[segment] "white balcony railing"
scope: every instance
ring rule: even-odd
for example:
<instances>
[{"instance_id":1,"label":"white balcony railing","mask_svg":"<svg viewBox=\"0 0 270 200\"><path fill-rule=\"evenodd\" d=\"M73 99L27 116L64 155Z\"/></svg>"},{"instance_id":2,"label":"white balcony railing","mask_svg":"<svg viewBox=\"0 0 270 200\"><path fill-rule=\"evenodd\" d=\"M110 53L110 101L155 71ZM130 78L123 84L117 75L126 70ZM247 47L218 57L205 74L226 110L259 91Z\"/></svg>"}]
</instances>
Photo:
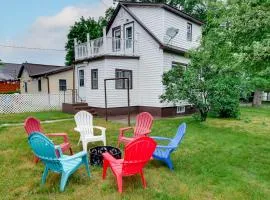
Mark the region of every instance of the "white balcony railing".
<instances>
[{"instance_id":1,"label":"white balcony railing","mask_svg":"<svg viewBox=\"0 0 270 200\"><path fill-rule=\"evenodd\" d=\"M77 60L94 57L105 55L117 55L130 56L134 56L138 55L138 46L136 41L132 39L113 38L111 37L101 37L90 41L85 43L75 44L75 60Z\"/></svg>"}]
</instances>

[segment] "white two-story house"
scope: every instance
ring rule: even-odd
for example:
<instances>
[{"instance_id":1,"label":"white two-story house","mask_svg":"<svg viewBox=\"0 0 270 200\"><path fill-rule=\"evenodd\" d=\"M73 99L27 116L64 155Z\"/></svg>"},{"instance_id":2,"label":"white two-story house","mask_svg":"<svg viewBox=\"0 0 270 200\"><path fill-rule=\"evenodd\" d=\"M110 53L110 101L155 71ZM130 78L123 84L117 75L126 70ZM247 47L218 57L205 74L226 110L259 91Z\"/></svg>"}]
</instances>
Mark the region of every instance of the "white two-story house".
<instances>
[{"instance_id":1,"label":"white two-story house","mask_svg":"<svg viewBox=\"0 0 270 200\"><path fill-rule=\"evenodd\" d=\"M75 42L75 86L81 99L84 99L86 103L100 115L104 115L105 102L104 79L113 78L129 78L130 94L130 106L132 112L137 113L144 111L150 112L155 116L171 116L179 114L191 113L192 107L184 101L178 105L168 104L160 102L160 95L164 92L164 88L162 84L162 77L163 73L171 69L174 65L179 64L187 65L189 61L184 55L189 49L199 47L202 30L202 22L179 10L165 4L141 3L119 3L107 27L103 31L103 37L89 41L89 35L86 43ZM107 81L107 98L108 112L110 115L127 114L127 81L123 80Z\"/></svg>"}]
</instances>

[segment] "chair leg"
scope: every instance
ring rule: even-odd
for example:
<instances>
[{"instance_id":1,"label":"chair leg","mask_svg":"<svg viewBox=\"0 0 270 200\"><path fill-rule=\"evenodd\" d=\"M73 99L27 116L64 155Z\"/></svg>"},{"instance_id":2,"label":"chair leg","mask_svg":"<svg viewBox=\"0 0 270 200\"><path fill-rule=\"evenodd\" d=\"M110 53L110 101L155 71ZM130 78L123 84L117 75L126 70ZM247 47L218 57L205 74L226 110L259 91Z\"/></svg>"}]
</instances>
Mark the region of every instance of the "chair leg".
<instances>
[{"instance_id":1,"label":"chair leg","mask_svg":"<svg viewBox=\"0 0 270 200\"><path fill-rule=\"evenodd\" d=\"M83 142L83 151L87 152L87 142Z\"/></svg>"},{"instance_id":2,"label":"chair leg","mask_svg":"<svg viewBox=\"0 0 270 200\"><path fill-rule=\"evenodd\" d=\"M46 180L46 178L48 174L49 169L46 167L45 167L42 177L42 184L45 184Z\"/></svg>"},{"instance_id":3,"label":"chair leg","mask_svg":"<svg viewBox=\"0 0 270 200\"><path fill-rule=\"evenodd\" d=\"M140 172L142 183L144 188L146 188L146 182L144 176L143 171Z\"/></svg>"},{"instance_id":4,"label":"chair leg","mask_svg":"<svg viewBox=\"0 0 270 200\"><path fill-rule=\"evenodd\" d=\"M78 142L77 145L78 147L81 141L81 137L80 137Z\"/></svg>"},{"instance_id":5,"label":"chair leg","mask_svg":"<svg viewBox=\"0 0 270 200\"><path fill-rule=\"evenodd\" d=\"M67 183L68 178L68 174L62 173L61 178L60 187L60 191L64 191L66 183Z\"/></svg>"},{"instance_id":6,"label":"chair leg","mask_svg":"<svg viewBox=\"0 0 270 200\"><path fill-rule=\"evenodd\" d=\"M103 171L102 178L105 179L106 178L106 174L108 166L109 166L109 162L107 160L103 160Z\"/></svg>"},{"instance_id":7,"label":"chair leg","mask_svg":"<svg viewBox=\"0 0 270 200\"><path fill-rule=\"evenodd\" d=\"M173 165L171 160L170 157L168 157L165 162L166 162L166 163L170 170L173 170Z\"/></svg>"},{"instance_id":8,"label":"chair leg","mask_svg":"<svg viewBox=\"0 0 270 200\"><path fill-rule=\"evenodd\" d=\"M90 177L90 172L89 163L88 162L87 155L82 158L85 165L88 176Z\"/></svg>"},{"instance_id":9,"label":"chair leg","mask_svg":"<svg viewBox=\"0 0 270 200\"><path fill-rule=\"evenodd\" d=\"M71 155L73 155L73 152L71 147L69 148L70 154Z\"/></svg>"},{"instance_id":10,"label":"chair leg","mask_svg":"<svg viewBox=\"0 0 270 200\"><path fill-rule=\"evenodd\" d=\"M117 181L118 189L119 193L122 193L122 176L118 175L117 176Z\"/></svg>"},{"instance_id":11,"label":"chair leg","mask_svg":"<svg viewBox=\"0 0 270 200\"><path fill-rule=\"evenodd\" d=\"M104 146L106 146L106 138L103 139Z\"/></svg>"}]
</instances>

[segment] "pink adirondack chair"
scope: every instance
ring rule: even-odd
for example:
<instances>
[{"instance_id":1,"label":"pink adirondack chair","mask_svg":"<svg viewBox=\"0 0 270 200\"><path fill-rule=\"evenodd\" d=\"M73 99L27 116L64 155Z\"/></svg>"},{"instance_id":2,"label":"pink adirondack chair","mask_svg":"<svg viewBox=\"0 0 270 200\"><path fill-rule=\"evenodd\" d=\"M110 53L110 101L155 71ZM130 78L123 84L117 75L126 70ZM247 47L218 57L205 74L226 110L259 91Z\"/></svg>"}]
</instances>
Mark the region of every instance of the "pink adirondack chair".
<instances>
[{"instance_id":1,"label":"pink adirondack chair","mask_svg":"<svg viewBox=\"0 0 270 200\"><path fill-rule=\"evenodd\" d=\"M43 131L39 120L33 117L29 117L25 120L24 125L24 127L28 135L28 136L33 132L39 132L44 133ZM46 136L51 137L62 137L64 141L63 143L59 145L61 148L62 152L70 151L70 155L73 155L73 153L70 142L69 141L68 137L66 133L48 133L50 134L45 134ZM40 160L36 157L34 157L34 162L36 163Z\"/></svg>"},{"instance_id":2,"label":"pink adirondack chair","mask_svg":"<svg viewBox=\"0 0 270 200\"><path fill-rule=\"evenodd\" d=\"M118 148L120 144L120 143L124 143L124 146L135 138L143 136L146 136L151 133L151 129L153 122L153 118L151 114L147 112L142 112L136 116L136 122L135 127L132 127L120 128L118 140ZM125 130L126 131L133 129L133 137L125 137L124 134Z\"/></svg>"},{"instance_id":3,"label":"pink adirondack chair","mask_svg":"<svg viewBox=\"0 0 270 200\"><path fill-rule=\"evenodd\" d=\"M118 190L121 194L122 192L122 177L125 176L129 176L137 174L140 174L141 176L143 186L146 187L146 183L143 172L143 168L147 163L150 159L156 147L157 143L151 138L142 136L143 137L136 138L132 141L125 147L124 154L124 159L115 159L112 155L107 152L102 154L104 159L103 164L103 173L102 178L105 179L106 177L106 172L108 167L110 167L113 173L116 177L118 186Z\"/></svg>"}]
</instances>

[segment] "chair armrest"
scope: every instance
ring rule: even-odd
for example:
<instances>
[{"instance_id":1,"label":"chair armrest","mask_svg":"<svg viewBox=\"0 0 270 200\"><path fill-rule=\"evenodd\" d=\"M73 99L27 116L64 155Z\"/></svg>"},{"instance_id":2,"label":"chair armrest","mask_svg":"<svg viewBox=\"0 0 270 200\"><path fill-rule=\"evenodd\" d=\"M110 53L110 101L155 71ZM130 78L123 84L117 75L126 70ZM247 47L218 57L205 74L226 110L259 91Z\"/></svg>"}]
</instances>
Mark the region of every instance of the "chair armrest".
<instances>
[{"instance_id":1,"label":"chair armrest","mask_svg":"<svg viewBox=\"0 0 270 200\"><path fill-rule=\"evenodd\" d=\"M55 147L56 151L56 155L57 153L60 155L58 155L60 159L63 155L63 153L61 148L60 145L56 145Z\"/></svg>"},{"instance_id":2,"label":"chair armrest","mask_svg":"<svg viewBox=\"0 0 270 200\"><path fill-rule=\"evenodd\" d=\"M106 128L99 126L93 126L93 128L100 129L100 130L105 131L106 129Z\"/></svg>"},{"instance_id":3,"label":"chair armrest","mask_svg":"<svg viewBox=\"0 0 270 200\"><path fill-rule=\"evenodd\" d=\"M63 137L65 143L68 143L69 142L68 137L66 133L49 133L44 135L47 135L45 136L52 137Z\"/></svg>"},{"instance_id":4,"label":"chair armrest","mask_svg":"<svg viewBox=\"0 0 270 200\"><path fill-rule=\"evenodd\" d=\"M123 136L125 131L130 130L135 128L131 127L126 127L124 128L120 128L119 131L119 136Z\"/></svg>"},{"instance_id":5,"label":"chair armrest","mask_svg":"<svg viewBox=\"0 0 270 200\"><path fill-rule=\"evenodd\" d=\"M114 158L110 153L106 152L104 153L102 153L103 158L105 159L110 163L111 162L116 163L120 163L116 161L118 160Z\"/></svg>"},{"instance_id":6,"label":"chair armrest","mask_svg":"<svg viewBox=\"0 0 270 200\"><path fill-rule=\"evenodd\" d=\"M65 161L72 160L83 157L83 156L87 156L87 152L83 151L82 151L78 153L77 153L74 155L63 158L61 158L58 160Z\"/></svg>"},{"instance_id":7,"label":"chair armrest","mask_svg":"<svg viewBox=\"0 0 270 200\"><path fill-rule=\"evenodd\" d=\"M75 127L74 130L78 132L80 132L80 129L77 127Z\"/></svg>"},{"instance_id":8,"label":"chair armrest","mask_svg":"<svg viewBox=\"0 0 270 200\"><path fill-rule=\"evenodd\" d=\"M157 145L156 148L165 149L174 149L178 147L176 146L171 146L167 145L169 146L161 145Z\"/></svg>"},{"instance_id":9,"label":"chair armrest","mask_svg":"<svg viewBox=\"0 0 270 200\"><path fill-rule=\"evenodd\" d=\"M171 141L172 139L171 138L161 137L155 136L151 136L152 139L159 140L167 140Z\"/></svg>"},{"instance_id":10,"label":"chair armrest","mask_svg":"<svg viewBox=\"0 0 270 200\"><path fill-rule=\"evenodd\" d=\"M104 137L105 135L106 128L99 126L93 126L93 128L101 130L101 133Z\"/></svg>"}]
</instances>

